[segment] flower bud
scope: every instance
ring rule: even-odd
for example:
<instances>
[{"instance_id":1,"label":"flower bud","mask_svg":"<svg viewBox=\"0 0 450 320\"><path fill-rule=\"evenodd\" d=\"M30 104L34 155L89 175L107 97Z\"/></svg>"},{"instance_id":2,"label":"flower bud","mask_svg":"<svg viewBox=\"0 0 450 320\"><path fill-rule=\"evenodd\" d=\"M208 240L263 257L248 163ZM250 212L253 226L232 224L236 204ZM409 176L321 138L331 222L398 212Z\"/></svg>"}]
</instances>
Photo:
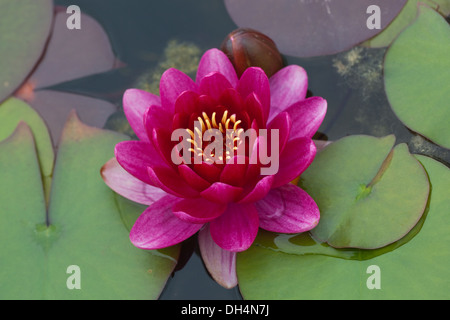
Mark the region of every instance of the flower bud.
<instances>
[{"instance_id":1,"label":"flower bud","mask_svg":"<svg viewBox=\"0 0 450 320\"><path fill-rule=\"evenodd\" d=\"M226 37L221 46L221 50L226 54L233 64L239 77L240 77L247 67L261 67L269 78L279 70L284 67L284 61L273 40L267 36L255 30L243 28L241 28L232 32Z\"/></svg>"}]
</instances>

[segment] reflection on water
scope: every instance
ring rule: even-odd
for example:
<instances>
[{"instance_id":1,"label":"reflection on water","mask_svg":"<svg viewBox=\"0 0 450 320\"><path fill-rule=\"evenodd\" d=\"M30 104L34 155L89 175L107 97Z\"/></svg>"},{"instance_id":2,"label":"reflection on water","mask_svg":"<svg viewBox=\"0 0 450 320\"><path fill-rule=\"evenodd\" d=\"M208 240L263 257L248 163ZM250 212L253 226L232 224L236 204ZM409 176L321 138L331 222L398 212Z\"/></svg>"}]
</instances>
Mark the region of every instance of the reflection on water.
<instances>
[{"instance_id":1,"label":"reflection on water","mask_svg":"<svg viewBox=\"0 0 450 320\"><path fill-rule=\"evenodd\" d=\"M122 94L127 88L148 85L151 91L157 90L157 80L162 68L175 67L182 69L184 64L187 73L193 74L192 65L196 65L198 57L204 50L219 46L226 35L236 28L226 11L222 0L173 0L169 1L115 0L56 0L56 5L78 5L82 10L95 18L102 24L109 35L118 58L126 64L125 68L64 84L58 87L62 90L85 93L106 99L120 106ZM412 152L431 154L448 165L450 161L450 151L439 148L409 131L395 116L390 108L383 89L381 68L385 50L381 49L354 48L346 52L331 56L308 58L285 57L288 64L298 64L305 68L309 77L309 90L314 95L324 97L328 102L328 114L316 138L335 140L351 134L367 134L380 137L389 134L396 134L397 143L407 142ZM203 265L198 253L194 251L185 265L170 278L167 286L161 295L161 299L241 299L238 288L228 290L221 287L210 278ZM261 244L279 250L298 250L302 242L305 250L319 249L323 254L336 255L336 249L320 245L302 236L279 236L270 243ZM105 128L131 133L121 111L111 117ZM339 253L341 258L368 258L355 251L347 250Z\"/></svg>"}]
</instances>

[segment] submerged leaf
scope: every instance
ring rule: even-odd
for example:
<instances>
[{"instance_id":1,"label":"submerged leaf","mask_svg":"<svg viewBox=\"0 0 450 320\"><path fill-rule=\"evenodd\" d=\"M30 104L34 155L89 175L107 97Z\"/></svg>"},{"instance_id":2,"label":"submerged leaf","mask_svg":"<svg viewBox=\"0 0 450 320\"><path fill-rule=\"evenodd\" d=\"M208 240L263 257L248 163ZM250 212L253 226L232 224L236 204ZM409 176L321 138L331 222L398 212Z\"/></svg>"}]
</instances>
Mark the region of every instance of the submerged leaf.
<instances>
[{"instance_id":1,"label":"submerged leaf","mask_svg":"<svg viewBox=\"0 0 450 320\"><path fill-rule=\"evenodd\" d=\"M33 107L45 119L52 137L54 145L59 144L58 140L62 132L63 128L71 110L75 110L83 122L90 126L101 128L104 126L108 119L118 108L108 101L71 93L48 90L42 90L36 92L33 99L30 103Z\"/></svg>"},{"instance_id":2,"label":"submerged leaf","mask_svg":"<svg viewBox=\"0 0 450 320\"><path fill-rule=\"evenodd\" d=\"M81 13L80 20L81 29L70 29L66 27L66 22L69 16L64 9L56 11L53 30L44 55L37 68L33 73L29 81L33 84L36 89L47 87L75 79L112 70L118 64L108 36L100 24L93 18L87 14Z\"/></svg>"},{"instance_id":3,"label":"submerged leaf","mask_svg":"<svg viewBox=\"0 0 450 320\"><path fill-rule=\"evenodd\" d=\"M225 0L226 7L234 22L240 27L256 29L273 39L282 53L293 56L304 57L332 54L350 49L351 47L372 37L377 34L391 22L404 6L407 0L392 1L388 0L347 0L344 6L340 0L304 0L300 1L284 0ZM368 8L373 5L377 5L380 10L380 29L372 29L367 26L367 21L374 12Z\"/></svg>"}]
</instances>

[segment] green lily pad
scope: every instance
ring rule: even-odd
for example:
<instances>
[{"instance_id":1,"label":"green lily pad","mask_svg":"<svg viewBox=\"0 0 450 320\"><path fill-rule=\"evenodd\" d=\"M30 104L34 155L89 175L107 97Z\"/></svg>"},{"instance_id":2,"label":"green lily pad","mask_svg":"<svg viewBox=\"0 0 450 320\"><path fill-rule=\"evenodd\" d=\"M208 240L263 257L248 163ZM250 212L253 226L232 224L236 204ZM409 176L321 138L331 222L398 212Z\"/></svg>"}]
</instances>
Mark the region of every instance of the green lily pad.
<instances>
[{"instance_id":1,"label":"green lily pad","mask_svg":"<svg viewBox=\"0 0 450 320\"><path fill-rule=\"evenodd\" d=\"M401 244L386 250L387 247L373 250L353 249L336 249L317 242L308 233L295 235L281 235L266 233L259 234L253 246L248 250L237 255L237 272L240 290L244 298L249 300L268 299L325 300L386 299L439 299L448 300L450 296L450 271L447 267L450 263L450 235L447 230L450 223L450 199L447 194L450 187L450 170L438 161L422 156L417 156L427 171L432 187L427 212L416 227L404 238L400 240ZM373 288L374 276L378 276L378 287Z\"/></svg>"},{"instance_id":2,"label":"green lily pad","mask_svg":"<svg viewBox=\"0 0 450 320\"><path fill-rule=\"evenodd\" d=\"M412 25L402 32L387 51L384 66L384 74L385 88L388 99L395 114L407 127L443 147L450 148L450 132L449 127L450 111L448 97L448 93L450 89L450 62L449 56L450 48L450 26L440 14L425 6L421 6L418 18Z\"/></svg>"},{"instance_id":3,"label":"green lily pad","mask_svg":"<svg viewBox=\"0 0 450 320\"><path fill-rule=\"evenodd\" d=\"M44 50L51 28L53 19L53 0L47 0L37 1L33 0L13 1L7 0L0 0L0 71L0 102L12 94L28 76L42 54Z\"/></svg>"},{"instance_id":4,"label":"green lily pad","mask_svg":"<svg viewBox=\"0 0 450 320\"><path fill-rule=\"evenodd\" d=\"M391 136L380 138L356 135L344 138L330 145L321 151L306 172L302 175L300 182L302 186L318 204L321 214L320 222L312 231L313 236L322 242L327 242L330 246L341 248L346 247L372 249L383 247L400 239L414 227L421 217L425 209L429 193L429 185L428 178L423 168L415 158L410 155L405 144L401 144L393 148L395 138Z\"/></svg>"},{"instance_id":5,"label":"green lily pad","mask_svg":"<svg viewBox=\"0 0 450 320\"><path fill-rule=\"evenodd\" d=\"M0 299L157 299L176 264L179 249L175 247L164 252L156 251L147 252L134 247L129 240L128 224L124 223L123 217L128 216L127 221L141 214L142 207L134 206L120 198L105 185L100 175L100 167L111 158L115 144L127 138L123 135L110 131L92 128L80 123L73 114L66 125L60 144L54 171L51 196L47 214L39 165L32 132L23 121L13 135L0 143L0 237L2 244L0 254ZM80 288L71 286L79 284Z\"/></svg>"},{"instance_id":6,"label":"green lily pad","mask_svg":"<svg viewBox=\"0 0 450 320\"><path fill-rule=\"evenodd\" d=\"M441 13L444 17L450 14L450 1L446 0L408 0L407 2L397 17L380 33L374 37L364 42L363 45L368 47L377 48L386 47L390 45L397 36L417 18L419 4L425 4Z\"/></svg>"},{"instance_id":7,"label":"green lily pad","mask_svg":"<svg viewBox=\"0 0 450 320\"><path fill-rule=\"evenodd\" d=\"M47 201L48 200L51 182L51 176L53 171L54 157L53 147L50 138L49 132L46 125L36 111L23 101L15 98L9 98L0 104L0 141L6 138L12 134L19 123L22 121L28 124L34 136L44 187Z\"/></svg>"}]
</instances>

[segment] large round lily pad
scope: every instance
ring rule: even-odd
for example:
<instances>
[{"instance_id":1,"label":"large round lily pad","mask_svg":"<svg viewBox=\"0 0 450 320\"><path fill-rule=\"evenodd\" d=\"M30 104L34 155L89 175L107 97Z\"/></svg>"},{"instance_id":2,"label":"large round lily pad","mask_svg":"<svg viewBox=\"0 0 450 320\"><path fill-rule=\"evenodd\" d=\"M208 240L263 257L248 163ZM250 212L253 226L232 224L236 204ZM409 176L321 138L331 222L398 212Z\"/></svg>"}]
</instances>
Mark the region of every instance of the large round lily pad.
<instances>
[{"instance_id":1,"label":"large round lily pad","mask_svg":"<svg viewBox=\"0 0 450 320\"><path fill-rule=\"evenodd\" d=\"M421 6L419 15L415 23L402 32L387 51L384 66L384 73L385 89L393 111L406 126L437 144L450 149L450 134L449 125L450 113L448 92L450 91L450 61L449 57L450 47L450 26L439 13L425 6Z\"/></svg>"},{"instance_id":2,"label":"large round lily pad","mask_svg":"<svg viewBox=\"0 0 450 320\"><path fill-rule=\"evenodd\" d=\"M177 262L178 246L163 251L143 251L133 246L129 239L129 224L142 212L143 208L126 202L105 185L100 174L100 167L113 156L114 145L127 138L119 133L89 127L83 124L72 114L64 130L53 174L52 190L48 209L45 202L39 164L32 132L26 123L22 122L10 137L0 142L0 242L0 299L154 299L158 298Z\"/></svg>"},{"instance_id":3,"label":"large round lily pad","mask_svg":"<svg viewBox=\"0 0 450 320\"><path fill-rule=\"evenodd\" d=\"M386 250L388 247L373 250L353 249L336 249L317 242L307 233L296 235L284 235L260 233L251 249L237 255L237 272L240 291L245 299L302 299L306 300L325 299L345 300L364 299L439 299L448 300L450 296L450 271L447 267L450 263L450 236L448 229L450 222L450 199L447 194L450 187L450 170L444 165L428 157L417 156L427 171L432 187L427 213L422 217L421 221L407 237L400 239L399 244Z\"/></svg>"},{"instance_id":4,"label":"large round lily pad","mask_svg":"<svg viewBox=\"0 0 450 320\"><path fill-rule=\"evenodd\" d=\"M53 0L40 0L42 1L28 0L15 1L7 0L0 0L0 73L0 102L12 94L28 76L42 54L50 31L53 19Z\"/></svg>"},{"instance_id":5,"label":"large round lily pad","mask_svg":"<svg viewBox=\"0 0 450 320\"><path fill-rule=\"evenodd\" d=\"M302 186L316 201L321 213L321 218L317 227L312 230L312 234L318 239L334 247L348 247L370 249L382 247L398 240L410 231L421 217L425 209L429 193L429 185L428 178L421 164L409 153L406 144L401 144L393 148L395 138L391 136L380 138L356 135L344 138L328 146L320 152L313 163L301 177L300 182Z\"/></svg>"}]
</instances>

